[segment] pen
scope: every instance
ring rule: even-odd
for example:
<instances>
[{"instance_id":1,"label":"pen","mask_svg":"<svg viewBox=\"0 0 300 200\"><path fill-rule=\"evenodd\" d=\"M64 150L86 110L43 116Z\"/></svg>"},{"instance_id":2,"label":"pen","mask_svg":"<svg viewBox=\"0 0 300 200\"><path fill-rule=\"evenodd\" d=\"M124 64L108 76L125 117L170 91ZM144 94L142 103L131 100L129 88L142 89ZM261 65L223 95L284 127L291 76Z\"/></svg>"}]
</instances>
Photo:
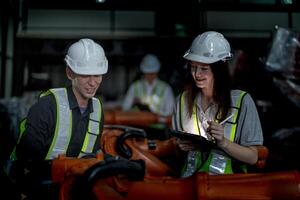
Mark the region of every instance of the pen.
<instances>
[{"instance_id":1,"label":"pen","mask_svg":"<svg viewBox=\"0 0 300 200\"><path fill-rule=\"evenodd\" d=\"M230 115L225 119L221 122L219 124L221 125L225 123L227 121L235 115L233 114ZM216 139L212 136L211 135L211 139L213 143L216 143Z\"/></svg>"},{"instance_id":2,"label":"pen","mask_svg":"<svg viewBox=\"0 0 300 200\"><path fill-rule=\"evenodd\" d=\"M220 123L221 126L223 124L235 115L232 114L229 116L221 122Z\"/></svg>"}]
</instances>

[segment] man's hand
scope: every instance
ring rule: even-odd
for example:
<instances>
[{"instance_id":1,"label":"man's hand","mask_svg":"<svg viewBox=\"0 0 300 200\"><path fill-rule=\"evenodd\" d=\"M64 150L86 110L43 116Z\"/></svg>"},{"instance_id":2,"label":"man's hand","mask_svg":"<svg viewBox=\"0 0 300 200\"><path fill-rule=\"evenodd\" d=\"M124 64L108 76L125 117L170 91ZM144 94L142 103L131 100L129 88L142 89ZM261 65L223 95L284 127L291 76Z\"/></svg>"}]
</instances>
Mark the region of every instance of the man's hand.
<instances>
[{"instance_id":1,"label":"man's hand","mask_svg":"<svg viewBox=\"0 0 300 200\"><path fill-rule=\"evenodd\" d=\"M140 99L140 98L135 97L133 101L133 104L141 104L142 103Z\"/></svg>"},{"instance_id":2,"label":"man's hand","mask_svg":"<svg viewBox=\"0 0 300 200\"><path fill-rule=\"evenodd\" d=\"M180 149L184 151L188 151L195 150L199 149L199 144L197 144L190 140L177 139L177 142Z\"/></svg>"}]
</instances>

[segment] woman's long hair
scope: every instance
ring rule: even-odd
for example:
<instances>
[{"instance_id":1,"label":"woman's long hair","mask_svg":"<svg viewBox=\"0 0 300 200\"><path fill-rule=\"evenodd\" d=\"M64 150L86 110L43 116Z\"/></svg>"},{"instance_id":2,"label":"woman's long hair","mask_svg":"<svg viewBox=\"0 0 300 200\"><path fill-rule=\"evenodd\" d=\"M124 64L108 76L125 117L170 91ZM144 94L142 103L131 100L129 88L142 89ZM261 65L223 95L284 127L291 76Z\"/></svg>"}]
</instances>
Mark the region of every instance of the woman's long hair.
<instances>
[{"instance_id":1,"label":"woman's long hair","mask_svg":"<svg viewBox=\"0 0 300 200\"><path fill-rule=\"evenodd\" d=\"M216 118L220 121L225 119L229 111L231 104L231 97L230 93L231 89L231 81L229 73L228 68L227 62L221 61L209 65L210 66L214 77L214 86L213 90L214 90L213 96L214 102L218 105L218 109ZM188 65L188 70L186 78L187 84L185 87L187 100L188 109L188 113L190 117L191 116L193 111L193 106L197 95L200 91L198 87L196 85L190 71L190 64L188 61L187 67Z\"/></svg>"}]
</instances>

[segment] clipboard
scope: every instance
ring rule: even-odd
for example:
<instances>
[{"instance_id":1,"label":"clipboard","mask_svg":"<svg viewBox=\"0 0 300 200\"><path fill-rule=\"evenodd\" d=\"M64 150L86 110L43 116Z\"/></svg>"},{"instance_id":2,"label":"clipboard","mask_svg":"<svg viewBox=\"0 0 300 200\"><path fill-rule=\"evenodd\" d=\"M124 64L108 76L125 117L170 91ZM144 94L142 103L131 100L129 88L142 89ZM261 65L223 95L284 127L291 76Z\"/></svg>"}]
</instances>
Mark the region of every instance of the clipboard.
<instances>
[{"instance_id":1,"label":"clipboard","mask_svg":"<svg viewBox=\"0 0 300 200\"><path fill-rule=\"evenodd\" d=\"M189 133L181 131L171 129L167 129L166 131L169 136L178 138L184 140L190 140L194 142L195 143L199 144L203 150L209 150L213 148L215 148L218 146L213 142L206 139L206 138L202 136Z\"/></svg>"}]
</instances>

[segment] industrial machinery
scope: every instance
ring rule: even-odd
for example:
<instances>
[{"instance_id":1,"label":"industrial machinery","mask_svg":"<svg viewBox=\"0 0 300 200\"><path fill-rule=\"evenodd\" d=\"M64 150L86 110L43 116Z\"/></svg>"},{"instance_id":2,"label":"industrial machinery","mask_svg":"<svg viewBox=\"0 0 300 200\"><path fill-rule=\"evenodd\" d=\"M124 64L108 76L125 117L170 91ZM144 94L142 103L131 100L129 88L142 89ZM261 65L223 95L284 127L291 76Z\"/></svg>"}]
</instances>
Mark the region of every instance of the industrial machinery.
<instances>
[{"instance_id":1,"label":"industrial machinery","mask_svg":"<svg viewBox=\"0 0 300 200\"><path fill-rule=\"evenodd\" d=\"M148 141L143 131L138 129L124 126L111 126L105 128L102 139L103 152L98 154L94 158L84 159L76 159L61 157L52 161L52 181L60 184L59 197L60 200L81 199L114 199L118 200L147 199L236 199L300 199L300 175L298 171L275 172L269 173L257 173L222 175L210 175L206 173L198 173L191 177L187 178L180 178L174 169L168 165L168 161L163 160L168 155L175 155L179 153L174 146L176 141L172 138L164 141ZM259 155L260 159L256 167L263 167L268 152L264 146L259 149Z\"/></svg>"},{"instance_id":2,"label":"industrial machinery","mask_svg":"<svg viewBox=\"0 0 300 200\"><path fill-rule=\"evenodd\" d=\"M53 160L35 163L16 163L17 168L22 169L16 175L16 185L21 187L22 197L32 194L43 195L44 199L75 200L83 199L100 200L110 199L108 200L163 199L199 199L208 199L212 200L221 199L225 200L244 199L290 199L300 199L300 175L298 171L289 171L262 173L258 171L246 174L212 175L205 173L197 173L187 178L181 178L179 174L182 153L177 147L176 138L167 135L165 140L148 139L147 134L143 129L122 125L106 125L102 134L101 142L102 152L79 159L60 156ZM258 147L259 159L254 168L263 170L268 154L268 149L263 146ZM156 118L152 116L148 118L140 118L142 127ZM35 187L42 184L43 187Z\"/></svg>"}]
</instances>

